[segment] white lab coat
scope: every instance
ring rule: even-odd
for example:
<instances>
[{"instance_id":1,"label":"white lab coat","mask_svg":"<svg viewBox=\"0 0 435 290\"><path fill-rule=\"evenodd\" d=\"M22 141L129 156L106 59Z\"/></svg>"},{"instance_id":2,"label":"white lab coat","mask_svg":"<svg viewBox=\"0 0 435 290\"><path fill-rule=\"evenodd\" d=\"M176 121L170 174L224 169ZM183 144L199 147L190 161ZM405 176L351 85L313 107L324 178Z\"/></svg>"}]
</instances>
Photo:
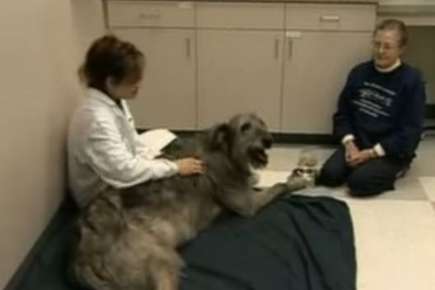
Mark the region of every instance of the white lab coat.
<instances>
[{"instance_id":1,"label":"white lab coat","mask_svg":"<svg viewBox=\"0 0 435 290\"><path fill-rule=\"evenodd\" d=\"M125 101L121 101L123 111L118 107L116 103L105 94L95 89L89 88L88 96L74 114L70 124L68 140L68 158L69 184L74 198L80 207L86 206L96 195L110 186L117 188L130 187L149 180L172 176L178 172L177 165L173 162L163 159L155 159L160 152L145 146L141 140L135 129L133 119Z\"/></svg>"}]
</instances>

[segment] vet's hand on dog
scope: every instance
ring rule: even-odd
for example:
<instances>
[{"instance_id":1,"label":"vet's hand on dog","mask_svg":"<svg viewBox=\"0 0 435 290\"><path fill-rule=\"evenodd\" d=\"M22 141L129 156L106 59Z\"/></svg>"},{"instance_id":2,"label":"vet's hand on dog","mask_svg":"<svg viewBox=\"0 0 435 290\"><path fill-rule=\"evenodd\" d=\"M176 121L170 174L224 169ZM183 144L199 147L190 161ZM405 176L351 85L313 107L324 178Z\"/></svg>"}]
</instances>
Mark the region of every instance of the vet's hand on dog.
<instances>
[{"instance_id":1,"label":"vet's hand on dog","mask_svg":"<svg viewBox=\"0 0 435 290\"><path fill-rule=\"evenodd\" d=\"M184 158L182 159L176 160L175 162L178 168L178 173L182 176L187 176L197 174L203 174L205 171L205 166L202 160L195 158Z\"/></svg>"}]
</instances>

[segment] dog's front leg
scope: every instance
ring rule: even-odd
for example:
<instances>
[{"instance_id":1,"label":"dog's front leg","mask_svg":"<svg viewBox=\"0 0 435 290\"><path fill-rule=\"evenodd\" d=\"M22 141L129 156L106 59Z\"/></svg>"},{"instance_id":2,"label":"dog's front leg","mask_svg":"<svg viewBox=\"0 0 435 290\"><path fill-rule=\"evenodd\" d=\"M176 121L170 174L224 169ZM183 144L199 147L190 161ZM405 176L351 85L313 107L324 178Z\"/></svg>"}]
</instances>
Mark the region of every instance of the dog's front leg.
<instances>
[{"instance_id":1,"label":"dog's front leg","mask_svg":"<svg viewBox=\"0 0 435 290\"><path fill-rule=\"evenodd\" d=\"M237 188L220 195L220 201L224 206L224 207L233 211L242 216L249 217L255 215L257 211L263 207L277 197L285 193L289 192L289 188L287 183L277 183L271 187L261 190L257 190L252 188L246 189Z\"/></svg>"},{"instance_id":2,"label":"dog's front leg","mask_svg":"<svg viewBox=\"0 0 435 290\"><path fill-rule=\"evenodd\" d=\"M295 175L290 175L288 178L286 183L288 188L289 193L306 188L312 185L313 182L310 180L306 179L306 178Z\"/></svg>"},{"instance_id":3,"label":"dog's front leg","mask_svg":"<svg viewBox=\"0 0 435 290\"><path fill-rule=\"evenodd\" d=\"M285 183L277 183L272 186L268 188L260 190L253 190L250 194L251 199L249 201L249 207L248 212L250 216L255 215L257 211L269 203L277 197L289 191L289 186Z\"/></svg>"}]
</instances>

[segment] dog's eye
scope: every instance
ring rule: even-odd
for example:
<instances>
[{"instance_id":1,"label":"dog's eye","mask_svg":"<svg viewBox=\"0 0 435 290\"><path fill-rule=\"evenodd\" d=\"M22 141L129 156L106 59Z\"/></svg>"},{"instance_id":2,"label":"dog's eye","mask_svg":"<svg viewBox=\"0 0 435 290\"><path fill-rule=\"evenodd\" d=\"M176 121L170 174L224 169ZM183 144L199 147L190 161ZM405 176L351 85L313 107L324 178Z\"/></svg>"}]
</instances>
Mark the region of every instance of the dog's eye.
<instances>
[{"instance_id":1,"label":"dog's eye","mask_svg":"<svg viewBox=\"0 0 435 290\"><path fill-rule=\"evenodd\" d=\"M245 132L249 130L250 128L251 130L251 124L249 123L245 123L241 126L240 130L243 132Z\"/></svg>"}]
</instances>

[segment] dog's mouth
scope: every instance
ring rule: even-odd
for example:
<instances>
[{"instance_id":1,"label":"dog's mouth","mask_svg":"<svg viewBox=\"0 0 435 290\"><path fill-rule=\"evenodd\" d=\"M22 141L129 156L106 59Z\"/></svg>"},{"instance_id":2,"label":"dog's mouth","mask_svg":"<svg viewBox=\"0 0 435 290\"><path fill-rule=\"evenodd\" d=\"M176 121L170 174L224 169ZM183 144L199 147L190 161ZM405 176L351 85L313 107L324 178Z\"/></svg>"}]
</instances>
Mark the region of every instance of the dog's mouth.
<instances>
[{"instance_id":1,"label":"dog's mouth","mask_svg":"<svg viewBox=\"0 0 435 290\"><path fill-rule=\"evenodd\" d=\"M266 152L263 148L252 148L249 152L249 156L252 164L254 167L255 168L259 168L264 167L267 165L268 161L268 156Z\"/></svg>"}]
</instances>

